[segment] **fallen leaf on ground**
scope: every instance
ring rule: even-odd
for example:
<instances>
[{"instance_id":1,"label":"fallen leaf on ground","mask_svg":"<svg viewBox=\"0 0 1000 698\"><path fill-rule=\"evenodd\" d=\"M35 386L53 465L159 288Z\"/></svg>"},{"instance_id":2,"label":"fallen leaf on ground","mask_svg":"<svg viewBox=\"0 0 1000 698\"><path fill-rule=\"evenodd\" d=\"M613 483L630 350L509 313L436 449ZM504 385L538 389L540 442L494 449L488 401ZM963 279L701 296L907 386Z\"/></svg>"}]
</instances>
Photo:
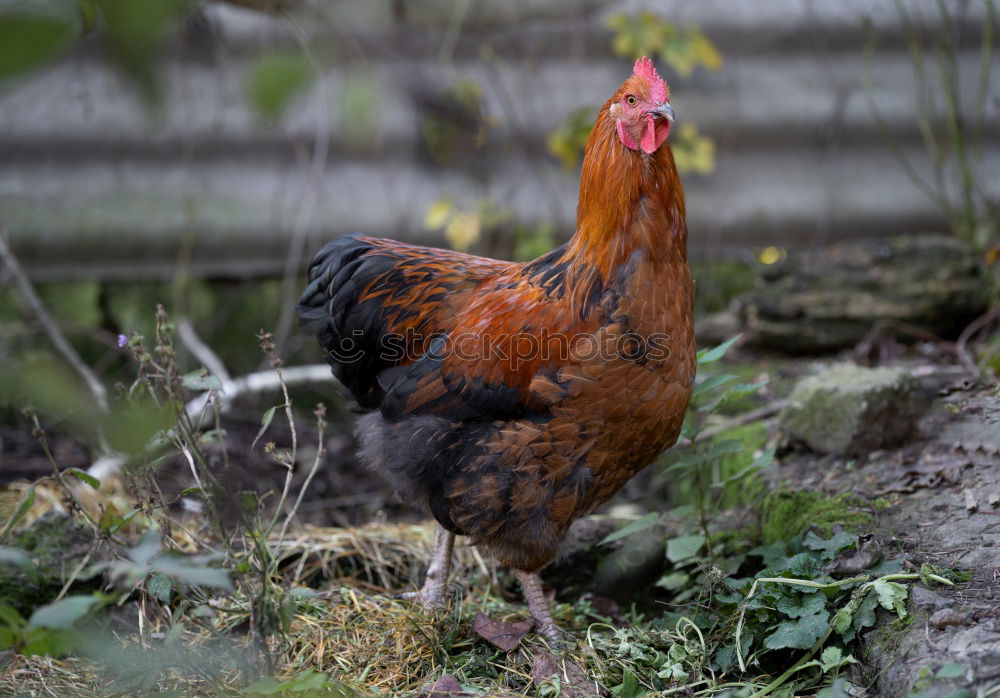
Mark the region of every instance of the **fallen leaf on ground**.
<instances>
[{"instance_id":1,"label":"fallen leaf on ground","mask_svg":"<svg viewBox=\"0 0 1000 698\"><path fill-rule=\"evenodd\" d=\"M535 625L534 619L528 619L517 622L508 622L496 620L480 612L476 616L473 623L473 630L481 637L500 649L506 651L515 649L523 638Z\"/></svg>"},{"instance_id":2,"label":"fallen leaf on ground","mask_svg":"<svg viewBox=\"0 0 1000 698\"><path fill-rule=\"evenodd\" d=\"M535 652L531 672L533 682L536 687L547 681L557 682L560 689L559 695L563 698L595 698L601 695L599 688L595 682L589 678L585 670L576 663L548 652L539 650Z\"/></svg>"},{"instance_id":3,"label":"fallen leaf on ground","mask_svg":"<svg viewBox=\"0 0 1000 698\"><path fill-rule=\"evenodd\" d=\"M421 689L418 698L448 698L464 696L470 696L473 695L465 690L455 677L449 674L445 674L432 684Z\"/></svg>"}]
</instances>

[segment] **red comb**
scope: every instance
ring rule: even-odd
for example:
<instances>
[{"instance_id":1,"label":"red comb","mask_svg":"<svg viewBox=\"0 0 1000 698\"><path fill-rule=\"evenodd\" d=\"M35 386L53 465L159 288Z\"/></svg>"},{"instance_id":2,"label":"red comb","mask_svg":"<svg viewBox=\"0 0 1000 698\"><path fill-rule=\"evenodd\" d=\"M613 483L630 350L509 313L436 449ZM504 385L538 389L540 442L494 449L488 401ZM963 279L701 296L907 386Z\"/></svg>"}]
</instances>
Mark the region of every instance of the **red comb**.
<instances>
[{"instance_id":1,"label":"red comb","mask_svg":"<svg viewBox=\"0 0 1000 698\"><path fill-rule=\"evenodd\" d=\"M660 103L666 102L669 98L669 91L666 85L655 69L651 60L644 56L635 62L634 69L634 75L645 78L649 86L651 99L655 102Z\"/></svg>"}]
</instances>

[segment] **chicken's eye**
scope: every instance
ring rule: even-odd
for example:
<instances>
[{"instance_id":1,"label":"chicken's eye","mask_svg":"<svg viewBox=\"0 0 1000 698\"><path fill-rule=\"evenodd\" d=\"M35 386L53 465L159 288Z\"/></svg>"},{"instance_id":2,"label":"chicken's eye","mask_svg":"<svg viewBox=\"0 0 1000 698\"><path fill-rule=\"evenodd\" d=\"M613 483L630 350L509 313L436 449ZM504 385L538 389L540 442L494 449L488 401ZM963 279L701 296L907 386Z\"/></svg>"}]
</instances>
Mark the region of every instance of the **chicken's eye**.
<instances>
[{"instance_id":1,"label":"chicken's eye","mask_svg":"<svg viewBox=\"0 0 1000 698\"><path fill-rule=\"evenodd\" d=\"M637 101L636 97L632 95L628 95L626 98L626 103L630 106L635 106L637 102Z\"/></svg>"}]
</instances>

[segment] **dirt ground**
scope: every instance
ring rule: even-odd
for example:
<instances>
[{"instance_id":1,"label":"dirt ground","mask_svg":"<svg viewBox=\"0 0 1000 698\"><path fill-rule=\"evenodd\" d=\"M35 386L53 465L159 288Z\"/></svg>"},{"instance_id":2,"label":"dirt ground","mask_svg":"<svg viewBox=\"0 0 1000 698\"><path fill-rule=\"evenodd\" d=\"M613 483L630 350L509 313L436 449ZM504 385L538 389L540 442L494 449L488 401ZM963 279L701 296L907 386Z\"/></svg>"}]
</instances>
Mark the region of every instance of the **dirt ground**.
<instances>
[{"instance_id":1,"label":"dirt ground","mask_svg":"<svg viewBox=\"0 0 1000 698\"><path fill-rule=\"evenodd\" d=\"M957 386L947 379L927 382L928 392L936 396L914 437L899 449L873 452L856 461L799 452L785 452L767 474L773 485L837 494L851 492L868 501L880 501L870 543L883 557L902 557L913 570L927 563L968 573L968 579L949 589L915 587L910 598L911 621L898 624L886 619L863 639L865 647L853 683L869 687L868 696L1000 696L1000 396L995 388ZM424 518L423 513L399 502L387 482L358 464L346 414L332 414L325 444L329 455L300 511L302 522L325 526L352 526L375 520L412 521ZM260 491L279 488L285 474L273 465L260 447L247 449L260 427L260 414L271 404L264 400L259 404L243 405L226 419L230 469L221 479ZM29 431L6 426L0 432L3 456L0 483L45 475L51 468ZM51 435L56 460L64 467L87 467L87 456L82 444L59 434L56 424ZM311 462L315 450L315 429L306 413L298 425L303 463ZM178 491L189 485L184 467L165 466L166 482ZM288 441L288 428L276 418L263 440ZM792 374L803 372L804 362L789 368ZM631 486L617 499L629 502Z\"/></svg>"},{"instance_id":2,"label":"dirt ground","mask_svg":"<svg viewBox=\"0 0 1000 698\"><path fill-rule=\"evenodd\" d=\"M1000 695L1000 397L995 388L952 392L935 400L921 423L917 437L899 449L871 453L860 461L846 461L801 454L785 458L773 474L776 480L802 488L832 493L853 492L869 501L881 497L889 504L878 511L872 542L886 554L901 555L914 569L925 563L968 572L969 580L949 589L915 588L910 601L914 620L899 628L887 623L867 634L862 680L879 696ZM973 693L954 693L964 688Z\"/></svg>"}]
</instances>

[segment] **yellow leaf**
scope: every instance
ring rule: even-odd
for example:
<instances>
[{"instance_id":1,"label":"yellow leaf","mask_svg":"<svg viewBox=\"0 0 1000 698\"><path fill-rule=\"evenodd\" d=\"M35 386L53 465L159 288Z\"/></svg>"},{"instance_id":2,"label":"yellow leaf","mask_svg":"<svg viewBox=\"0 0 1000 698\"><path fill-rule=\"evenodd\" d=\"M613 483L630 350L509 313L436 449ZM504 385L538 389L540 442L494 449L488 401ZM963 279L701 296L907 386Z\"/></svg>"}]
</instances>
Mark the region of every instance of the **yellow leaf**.
<instances>
[{"instance_id":1,"label":"yellow leaf","mask_svg":"<svg viewBox=\"0 0 1000 698\"><path fill-rule=\"evenodd\" d=\"M441 199L432 204L428 209L426 214L424 223L425 227L431 230L435 230L444 227L453 214L454 210L454 204L448 199Z\"/></svg>"},{"instance_id":2,"label":"yellow leaf","mask_svg":"<svg viewBox=\"0 0 1000 698\"><path fill-rule=\"evenodd\" d=\"M445 236L452 248L461 251L466 250L479 239L481 225L479 213L464 212L453 216L447 225L444 232Z\"/></svg>"}]
</instances>

